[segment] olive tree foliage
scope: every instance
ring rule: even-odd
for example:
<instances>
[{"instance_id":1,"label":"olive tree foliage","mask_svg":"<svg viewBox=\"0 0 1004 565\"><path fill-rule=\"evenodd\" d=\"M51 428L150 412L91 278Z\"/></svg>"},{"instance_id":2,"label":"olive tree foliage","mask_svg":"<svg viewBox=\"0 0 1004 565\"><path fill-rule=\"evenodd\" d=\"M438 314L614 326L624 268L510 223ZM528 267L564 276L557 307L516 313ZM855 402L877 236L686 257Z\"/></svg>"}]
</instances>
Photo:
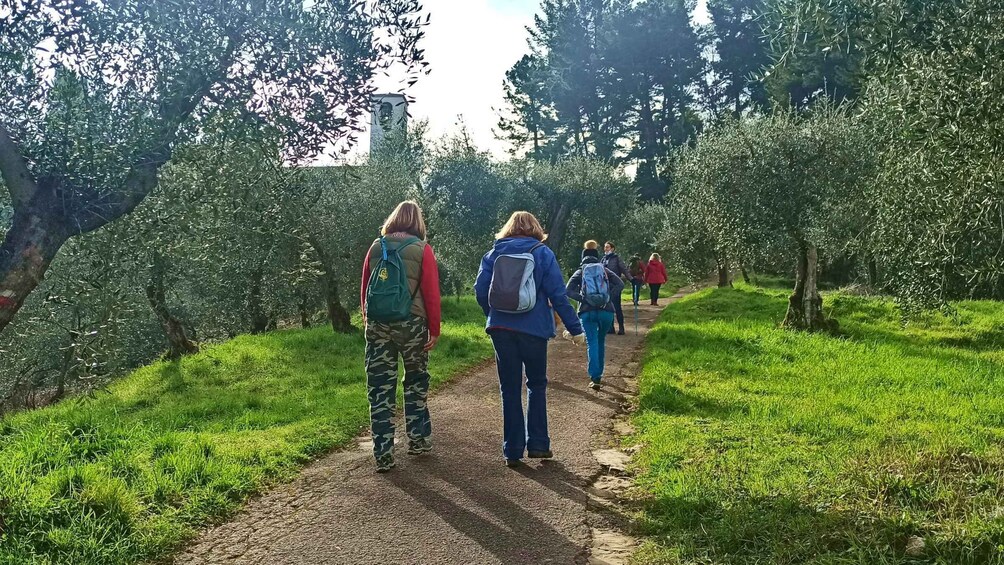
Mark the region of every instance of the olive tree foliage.
<instances>
[{"instance_id":1,"label":"olive tree foliage","mask_svg":"<svg viewBox=\"0 0 1004 565\"><path fill-rule=\"evenodd\" d=\"M368 158L350 166L300 169L283 165L279 149L264 132L235 137L230 129L179 149L161 173L161 182L129 217L67 243L37 291L28 300L17 319L0 338L0 406L34 406L54 401L71 391L92 388L163 353L170 359L195 351L199 343L269 330L298 322L304 327L327 317L336 331L351 331L348 312L358 303L357 287L363 257L387 214L401 199L414 196L422 157L418 144L383 147Z\"/></svg>"},{"instance_id":2,"label":"olive tree foliage","mask_svg":"<svg viewBox=\"0 0 1004 565\"><path fill-rule=\"evenodd\" d=\"M880 154L879 176L869 199L872 204L866 247L874 259L875 273L885 289L893 292L909 312L941 305L958 298L1004 298L1004 193L1000 155L1004 146L1000 117L1004 98L1004 72L1000 55L1004 49L1004 3L999 0L898 0L887 2L864 0L811 0L800 2L778 1L777 19L792 38L810 34L819 38L827 51L854 51L861 62L857 78L864 92L860 106Z\"/></svg>"},{"instance_id":3,"label":"olive tree foliage","mask_svg":"<svg viewBox=\"0 0 1004 565\"><path fill-rule=\"evenodd\" d=\"M870 84L864 106L864 117L873 124L877 146L882 148L881 174L874 193L875 217L872 245L885 286L900 298L907 311L945 305L950 300L966 298L1004 299L1004 142L1004 60L1004 2L961 0L942 10L927 24L926 41L937 46L931 50L911 49L903 51L898 64L876 75Z\"/></svg>"},{"instance_id":4,"label":"olive tree foliage","mask_svg":"<svg viewBox=\"0 0 1004 565\"><path fill-rule=\"evenodd\" d=\"M612 241L616 244L618 252L625 261L632 255L636 253L643 259L647 260L654 251L665 254L667 250L666 242L677 228L671 217L671 208L664 204L642 204L631 209L626 215L623 223L620 227L619 232ZM706 269L700 278L707 274Z\"/></svg>"},{"instance_id":5,"label":"olive tree foliage","mask_svg":"<svg viewBox=\"0 0 1004 565\"><path fill-rule=\"evenodd\" d=\"M541 219L548 234L547 243L559 258L559 262L567 272L579 264L582 245L585 240L619 240L630 220L630 215L638 203L638 194L630 180L617 168L600 160L581 157L570 157L553 163L541 162L526 163L527 168L521 176L528 192L539 202Z\"/></svg>"},{"instance_id":6,"label":"olive tree foliage","mask_svg":"<svg viewBox=\"0 0 1004 565\"><path fill-rule=\"evenodd\" d=\"M822 330L833 327L833 322L824 316L818 282L822 253L839 254L855 236L846 219L852 217L864 200L864 191L871 181L873 166L866 130L844 110L824 106L806 118L785 112L728 123L706 132L693 149L682 151L677 169L677 193L673 205L675 218L692 232L692 240L709 253L709 262L725 256L751 266L786 261L794 268L796 279L784 325L793 329Z\"/></svg>"},{"instance_id":7,"label":"olive tree foliage","mask_svg":"<svg viewBox=\"0 0 1004 565\"><path fill-rule=\"evenodd\" d=\"M131 216L68 242L21 313L0 340L5 362L0 369L0 396L7 404L32 406L58 400L68 391L104 384L110 378L166 352L172 358L197 350L196 341L217 339L275 326L275 321L289 317L292 308L283 274L293 259L281 236L285 229L273 214L289 192L285 178L295 171L279 166L278 151L241 143L222 142L182 148L162 173L162 181ZM262 289L255 303L255 283Z\"/></svg>"},{"instance_id":8,"label":"olive tree foliage","mask_svg":"<svg viewBox=\"0 0 1004 565\"><path fill-rule=\"evenodd\" d=\"M550 162L527 159L502 163L474 147L465 135L448 140L433 156L422 192L422 200L430 222L431 238L446 272L446 285L457 294L470 287L478 270L481 258L492 245L499 229L514 211L529 210L539 218L547 234L546 244L554 251L565 271L579 264L580 243L587 239L619 239L636 203L637 194L629 179L615 167L594 159L575 157Z\"/></svg>"},{"instance_id":9,"label":"olive tree foliage","mask_svg":"<svg viewBox=\"0 0 1004 565\"><path fill-rule=\"evenodd\" d=\"M158 174L179 147L198 138L204 125L218 115L235 115L250 123L263 123L277 133L287 161L312 157L327 146L352 136L369 107L375 73L398 61L415 73L424 66L418 42L424 31L418 0L373 0L369 2L280 0L239 2L106 0L11 0L0 4L0 88L6 99L0 110L0 171L14 212L0 248L0 332L7 326L42 279L59 250L72 238L94 231L132 212L157 185Z\"/></svg>"},{"instance_id":10,"label":"olive tree foliage","mask_svg":"<svg viewBox=\"0 0 1004 565\"><path fill-rule=\"evenodd\" d=\"M480 264L480 259L491 246L500 227L512 212L521 209L536 209L536 201L527 201L506 165L495 160L487 153L476 148L465 133L446 140L431 156L428 173L422 189L422 200L430 228L430 241L436 250L442 269L441 273L444 287L459 295L472 285Z\"/></svg>"},{"instance_id":11,"label":"olive tree foliage","mask_svg":"<svg viewBox=\"0 0 1004 565\"><path fill-rule=\"evenodd\" d=\"M161 321L173 350L178 347L175 321L193 329L201 340L217 340L243 333L259 333L276 327L278 322L289 317L295 289L285 273L294 271L299 262L299 242L290 237L286 203L303 193L299 169L284 167L277 146L261 139L256 143L243 139L224 138L215 143L185 148L163 173L163 190L156 190L123 228L133 234L137 263L147 266L139 282L150 292L166 291L177 300L161 303L155 295L149 296L152 309ZM175 307L179 310L175 320L166 317ZM191 352L190 345L182 343L180 353Z\"/></svg>"},{"instance_id":12,"label":"olive tree foliage","mask_svg":"<svg viewBox=\"0 0 1004 565\"><path fill-rule=\"evenodd\" d=\"M347 305L358 304L358 296L345 289L357 290L364 258L374 240L380 236L380 229L385 219L402 200L416 197L424 158L423 130L420 126L416 131L389 137L362 163L346 166L309 168L304 171L303 185L307 190L286 203L290 216L288 224L296 227L290 233L306 244L304 251L312 260L303 265L304 283L314 278L320 284L328 319L334 331L344 333L353 331Z\"/></svg>"}]
</instances>

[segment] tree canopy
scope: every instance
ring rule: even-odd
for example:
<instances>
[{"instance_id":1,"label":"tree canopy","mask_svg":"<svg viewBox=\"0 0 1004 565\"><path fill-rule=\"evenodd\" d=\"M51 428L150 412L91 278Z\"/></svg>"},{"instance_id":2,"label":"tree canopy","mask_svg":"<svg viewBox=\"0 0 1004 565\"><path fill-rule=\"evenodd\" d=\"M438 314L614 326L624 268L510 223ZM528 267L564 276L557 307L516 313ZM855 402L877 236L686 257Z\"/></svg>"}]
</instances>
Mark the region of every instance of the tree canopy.
<instances>
[{"instance_id":1,"label":"tree canopy","mask_svg":"<svg viewBox=\"0 0 1004 565\"><path fill-rule=\"evenodd\" d=\"M206 124L219 119L234 120L279 138L285 161L308 159L329 145L352 136L369 107L375 73L398 61L415 73L424 67L418 41L424 32L421 5L415 0L383 0L367 3L338 1L218 2L141 2L134 0L59 2L48 0L20 0L0 8L0 88L8 101L0 110L0 171L14 208L11 225L0 248L0 331L6 326L34 288L63 244L71 237L93 231L131 212L155 187L159 170L168 162L178 146L198 139Z\"/></svg>"}]
</instances>

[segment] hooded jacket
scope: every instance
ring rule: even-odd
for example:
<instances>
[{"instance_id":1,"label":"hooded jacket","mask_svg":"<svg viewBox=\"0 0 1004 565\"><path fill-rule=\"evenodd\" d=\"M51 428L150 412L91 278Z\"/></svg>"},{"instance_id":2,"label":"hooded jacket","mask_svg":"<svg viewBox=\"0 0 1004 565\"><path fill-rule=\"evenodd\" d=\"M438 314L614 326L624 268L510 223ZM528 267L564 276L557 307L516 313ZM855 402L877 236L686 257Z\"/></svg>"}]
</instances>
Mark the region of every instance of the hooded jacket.
<instances>
[{"instance_id":1,"label":"hooded jacket","mask_svg":"<svg viewBox=\"0 0 1004 565\"><path fill-rule=\"evenodd\" d=\"M568 299L563 277L554 254L547 246L540 246L532 252L535 262L534 275L537 291L536 305L531 311L521 314L500 312L490 307L488 299L495 261L501 255L527 253L541 242L529 237L515 237L497 240L493 248L483 257L475 285L476 299L487 317L486 331L503 330L520 332L550 340L556 335L553 311L557 313L572 336L583 333L582 325Z\"/></svg>"},{"instance_id":2,"label":"hooded jacket","mask_svg":"<svg viewBox=\"0 0 1004 565\"><path fill-rule=\"evenodd\" d=\"M601 263L599 259L592 257L584 257L579 269L575 272L569 280L566 289L567 295L571 298L579 302L578 314L580 314L591 311L600 310L605 310L611 312L615 312L614 301L612 298L604 308L597 308L590 305L585 302L581 294L582 281L583 277L582 267L589 264ZM609 285L609 289L611 298L620 295L625 286L624 282L613 272L607 268L607 274Z\"/></svg>"},{"instance_id":3,"label":"hooded jacket","mask_svg":"<svg viewBox=\"0 0 1004 565\"><path fill-rule=\"evenodd\" d=\"M665 284L668 280L667 272L663 263L657 260L651 260L646 267L645 282L648 284Z\"/></svg>"}]
</instances>

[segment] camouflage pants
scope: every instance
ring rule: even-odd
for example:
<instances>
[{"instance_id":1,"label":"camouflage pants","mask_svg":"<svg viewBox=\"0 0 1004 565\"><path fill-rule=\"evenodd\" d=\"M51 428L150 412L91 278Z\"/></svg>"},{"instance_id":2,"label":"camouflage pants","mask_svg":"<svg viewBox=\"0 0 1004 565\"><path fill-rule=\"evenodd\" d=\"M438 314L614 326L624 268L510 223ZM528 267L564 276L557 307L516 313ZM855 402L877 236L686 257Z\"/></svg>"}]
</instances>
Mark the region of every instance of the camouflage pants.
<instances>
[{"instance_id":1,"label":"camouflage pants","mask_svg":"<svg viewBox=\"0 0 1004 565\"><path fill-rule=\"evenodd\" d=\"M414 315L409 320L389 323L368 322L366 328L366 349L365 358L373 440L375 457L379 459L392 453L394 443L396 403L399 355L403 359L405 369L404 384L405 422L409 441L413 443L429 439L431 435L431 424L427 403L430 376L428 372L428 353L423 350L428 340L427 321Z\"/></svg>"}]
</instances>

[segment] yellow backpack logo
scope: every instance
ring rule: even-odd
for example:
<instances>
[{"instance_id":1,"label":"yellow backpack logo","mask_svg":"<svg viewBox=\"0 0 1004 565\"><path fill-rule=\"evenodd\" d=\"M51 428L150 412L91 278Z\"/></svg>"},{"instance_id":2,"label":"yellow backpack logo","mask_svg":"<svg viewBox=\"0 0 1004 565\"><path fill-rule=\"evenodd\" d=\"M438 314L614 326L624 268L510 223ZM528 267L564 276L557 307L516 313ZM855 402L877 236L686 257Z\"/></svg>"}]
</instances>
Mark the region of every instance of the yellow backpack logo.
<instances>
[{"instance_id":1,"label":"yellow backpack logo","mask_svg":"<svg viewBox=\"0 0 1004 565\"><path fill-rule=\"evenodd\" d=\"M378 277L381 281L385 281L384 282L388 280L389 276L388 270L386 268L382 268L378 273Z\"/></svg>"}]
</instances>

